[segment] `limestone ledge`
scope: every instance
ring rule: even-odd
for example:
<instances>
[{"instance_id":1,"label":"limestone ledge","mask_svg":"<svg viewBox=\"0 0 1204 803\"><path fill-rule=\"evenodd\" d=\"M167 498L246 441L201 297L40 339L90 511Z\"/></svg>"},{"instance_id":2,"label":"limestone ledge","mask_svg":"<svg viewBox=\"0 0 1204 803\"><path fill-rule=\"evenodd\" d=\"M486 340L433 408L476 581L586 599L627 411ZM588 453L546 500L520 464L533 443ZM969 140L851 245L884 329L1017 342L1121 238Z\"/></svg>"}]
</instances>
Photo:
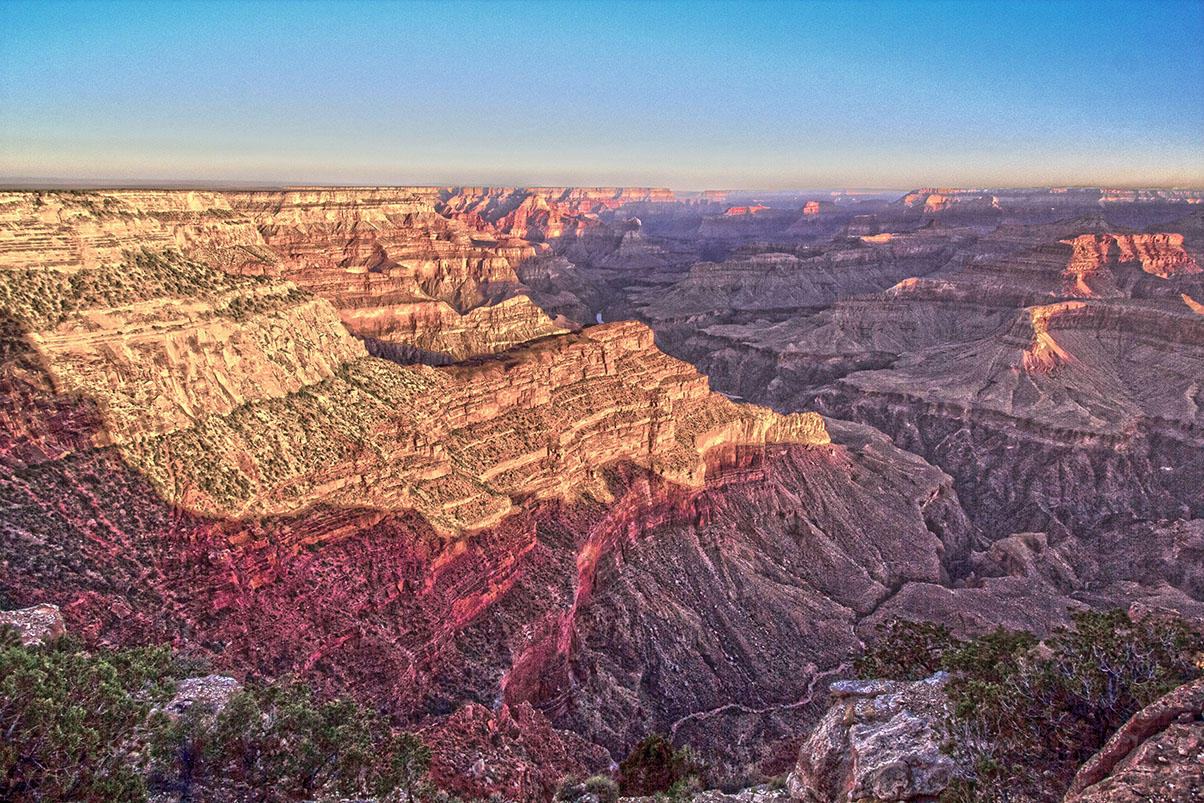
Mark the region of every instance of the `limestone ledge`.
<instances>
[{"instance_id":1,"label":"limestone ledge","mask_svg":"<svg viewBox=\"0 0 1204 803\"><path fill-rule=\"evenodd\" d=\"M378 356L394 356L384 343L402 344L436 358L436 362L462 360L473 356L498 353L525 342L565 331L524 295L517 295L494 304L475 308L462 315L442 301L416 301L408 304L352 309L344 307L338 312L345 325L359 336L383 342L371 351Z\"/></svg>"},{"instance_id":2,"label":"limestone ledge","mask_svg":"<svg viewBox=\"0 0 1204 803\"><path fill-rule=\"evenodd\" d=\"M340 364L366 355L364 347L341 326L328 301L310 296L280 299L283 303L239 318L215 313L215 309L229 311L229 301L250 295L269 299L287 292L290 285L276 285L250 292L237 290L215 304L160 298L116 308L89 310L53 330L30 333L29 340L42 357L58 393L86 396L96 403L104 428L93 436L94 445L118 444L183 428L211 415L223 415L248 402L281 397L332 376Z\"/></svg>"},{"instance_id":3,"label":"limestone ledge","mask_svg":"<svg viewBox=\"0 0 1204 803\"><path fill-rule=\"evenodd\" d=\"M545 339L502 354L445 367L403 366L367 357L347 364L335 376L282 398L249 403L225 416L213 416L195 427L130 445L125 454L173 501L208 513L239 517L281 515L317 505L418 511L443 533L452 534L494 526L526 499L608 497L602 467L627 460L690 488L702 487L706 473L705 453L718 446L776 443L821 444L829 442L822 419L814 414L781 416L765 408L735 404L709 391L706 379L689 366L656 350L650 329L638 323L616 323Z\"/></svg>"},{"instance_id":4,"label":"limestone ledge","mask_svg":"<svg viewBox=\"0 0 1204 803\"><path fill-rule=\"evenodd\" d=\"M33 268L68 272L121 262L125 251L144 249L175 249L193 257L203 256L225 267L263 266L274 260L251 220L232 210L226 198L217 192L116 190L101 192L0 192L0 269Z\"/></svg>"}]
</instances>

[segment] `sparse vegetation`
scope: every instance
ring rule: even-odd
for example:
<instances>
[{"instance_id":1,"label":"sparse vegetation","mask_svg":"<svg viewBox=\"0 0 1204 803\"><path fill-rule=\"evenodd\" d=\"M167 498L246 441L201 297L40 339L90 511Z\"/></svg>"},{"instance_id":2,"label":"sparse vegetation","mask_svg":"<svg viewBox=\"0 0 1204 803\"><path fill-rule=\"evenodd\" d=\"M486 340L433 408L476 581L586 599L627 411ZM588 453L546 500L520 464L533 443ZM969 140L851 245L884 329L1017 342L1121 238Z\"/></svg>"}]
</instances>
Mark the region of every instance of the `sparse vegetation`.
<instances>
[{"instance_id":1,"label":"sparse vegetation","mask_svg":"<svg viewBox=\"0 0 1204 803\"><path fill-rule=\"evenodd\" d=\"M266 801L280 801L325 795L350 796L378 795L383 801L403 790L412 796L429 768L430 751L414 733L396 733L374 712L347 697L317 702L308 687L292 679L272 684L252 683L234 695L218 716L186 715L157 732L155 747L155 777L158 787L192 800L198 787L206 790L205 798L213 797L213 784L236 797Z\"/></svg>"},{"instance_id":2,"label":"sparse vegetation","mask_svg":"<svg viewBox=\"0 0 1204 803\"><path fill-rule=\"evenodd\" d=\"M272 683L249 683L216 713L198 704L173 717L159 708L173 696L178 680L196 669L164 647L114 650L88 649L76 637L63 637L47 644L25 647L7 629L0 638L0 742L0 799L8 801L140 801L150 792L180 800L254 800L267 802L375 794L381 802L434 796L424 785L431 758L430 750L416 734L394 730L384 718L350 698L319 701L305 684L289 679Z\"/></svg>"},{"instance_id":3,"label":"sparse vegetation","mask_svg":"<svg viewBox=\"0 0 1204 803\"><path fill-rule=\"evenodd\" d=\"M619 791L625 796L653 795L659 793L667 793L672 797L680 797L690 790L700 790L706 787L707 767L701 759L688 745L676 750L668 739L659 735L652 735L643 739L619 765Z\"/></svg>"},{"instance_id":4,"label":"sparse vegetation","mask_svg":"<svg viewBox=\"0 0 1204 803\"><path fill-rule=\"evenodd\" d=\"M604 775L594 775L583 781L571 775L564 778L559 785L553 799L562 803L617 803L619 796L619 786L613 779Z\"/></svg>"},{"instance_id":5,"label":"sparse vegetation","mask_svg":"<svg viewBox=\"0 0 1204 803\"><path fill-rule=\"evenodd\" d=\"M1199 656L1204 647L1204 638L1177 617L1151 616L1135 621L1121 610L1106 612L1073 612L1073 627L1059 628L1041 643L1031 633L1001 629L966 642L953 637L946 627L895 620L857 666L861 675L915 680L941 668L951 674L947 689L951 705L948 751L972 771L972 778L952 785L943 798L951 803L1058 798L1078 770L1129 717L1167 692L1200 675Z\"/></svg>"},{"instance_id":6,"label":"sparse vegetation","mask_svg":"<svg viewBox=\"0 0 1204 803\"><path fill-rule=\"evenodd\" d=\"M617 783L609 777L601 775L595 775L585 780L584 785L585 790L596 798L599 803L617 803L619 796L619 788Z\"/></svg>"},{"instance_id":7,"label":"sparse vegetation","mask_svg":"<svg viewBox=\"0 0 1204 803\"><path fill-rule=\"evenodd\" d=\"M0 287L0 309L14 315L24 329L36 331L52 328L73 315L87 309L116 307L156 298L215 301L224 294L267 287L273 280L267 277L234 275L197 261L189 260L175 250L143 249L127 251L122 262L66 271L44 268L5 269ZM308 296L302 291L280 284L280 292L236 295L225 304L215 305L216 314L243 320L249 314L294 304Z\"/></svg>"}]
</instances>

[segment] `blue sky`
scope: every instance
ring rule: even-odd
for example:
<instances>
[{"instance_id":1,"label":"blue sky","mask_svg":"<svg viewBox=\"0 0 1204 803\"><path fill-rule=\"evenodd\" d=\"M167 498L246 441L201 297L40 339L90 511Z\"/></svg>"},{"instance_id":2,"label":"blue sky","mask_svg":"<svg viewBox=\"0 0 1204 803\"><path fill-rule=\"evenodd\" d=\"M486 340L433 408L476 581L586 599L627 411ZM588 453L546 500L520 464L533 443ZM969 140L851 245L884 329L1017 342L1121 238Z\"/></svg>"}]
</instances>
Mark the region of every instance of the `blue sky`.
<instances>
[{"instance_id":1,"label":"blue sky","mask_svg":"<svg viewBox=\"0 0 1204 803\"><path fill-rule=\"evenodd\" d=\"M1127 2L591 2L391 3L383 2L6 2L0 3L0 175L92 179L377 184L614 184L706 188L886 187L1057 184L1204 186L1204 0Z\"/></svg>"}]
</instances>

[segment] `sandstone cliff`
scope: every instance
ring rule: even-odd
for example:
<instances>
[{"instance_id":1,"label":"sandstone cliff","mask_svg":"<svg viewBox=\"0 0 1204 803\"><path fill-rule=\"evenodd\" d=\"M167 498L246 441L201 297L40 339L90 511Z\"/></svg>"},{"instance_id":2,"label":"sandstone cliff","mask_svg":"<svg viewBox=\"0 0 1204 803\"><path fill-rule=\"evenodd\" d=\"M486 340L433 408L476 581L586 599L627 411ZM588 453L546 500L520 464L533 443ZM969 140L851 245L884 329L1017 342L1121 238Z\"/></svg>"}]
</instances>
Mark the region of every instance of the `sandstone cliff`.
<instances>
[{"instance_id":1,"label":"sandstone cliff","mask_svg":"<svg viewBox=\"0 0 1204 803\"><path fill-rule=\"evenodd\" d=\"M340 318L353 333L375 341L402 344L435 361L496 352L533 338L555 332L560 329L526 297L513 266L536 253L535 247L519 239L498 240L438 214L429 196L407 190L302 190L228 194L231 205L254 221L265 242L280 256L279 273L305 289L329 299L339 311Z\"/></svg>"},{"instance_id":2,"label":"sandstone cliff","mask_svg":"<svg viewBox=\"0 0 1204 803\"><path fill-rule=\"evenodd\" d=\"M849 463L874 462L871 454L832 455L825 423L815 414L783 415L718 397L693 368L661 353L643 324L619 322L568 334L522 327L506 316L521 303L510 262L459 240L459 224L426 218L426 200L387 192L304 191L199 196L193 212L186 193L13 195L4 258L0 431L3 564L0 583L8 598L62 604L65 618L89 640L170 640L213 655L223 668L266 673L301 672L325 687L370 695L401 716L435 724L464 701L530 704L527 729L560 740L547 718L621 751L646 728L687 716L717 698L666 699L622 732L588 723L600 701L562 686L569 663L586 659L574 636L578 614L603 586L596 569L645 530L702 516L692 501L708 493L733 500L715 526L723 533L761 515L754 499L766 475L747 466L766 459L786 472L773 484L798 485L809 470L832 475L813 498L834 493ZM462 352L494 352L440 367L400 364L368 355L388 344L440 352L449 359L475 315L483 334ZM900 498L916 506L907 533L918 533L940 473L924 474L921 491L887 470ZM939 580L945 544L930 537L914 574ZM838 542L854 535L854 516L817 513L816 524ZM722 696L744 693L736 674L724 681ZM814 662L818 673L841 657L838 650ZM692 637L687 629L666 649L682 650ZM866 594L881 595L886 584L872 581ZM415 244L426 236L437 256ZM46 212L47 228L29 222Z\"/></svg>"},{"instance_id":3,"label":"sandstone cliff","mask_svg":"<svg viewBox=\"0 0 1204 803\"><path fill-rule=\"evenodd\" d=\"M284 279L331 302L350 332L372 341L408 347L410 356L433 363L500 351L527 340L563 330L530 301L512 268L537 252L535 246L516 238L499 239L437 214L431 193L397 189L363 190L312 189L275 192L222 193L127 191L88 193L11 193L0 196L0 265L72 273L120 263L127 250L172 248L209 269L247 275L266 275Z\"/></svg>"}]
</instances>

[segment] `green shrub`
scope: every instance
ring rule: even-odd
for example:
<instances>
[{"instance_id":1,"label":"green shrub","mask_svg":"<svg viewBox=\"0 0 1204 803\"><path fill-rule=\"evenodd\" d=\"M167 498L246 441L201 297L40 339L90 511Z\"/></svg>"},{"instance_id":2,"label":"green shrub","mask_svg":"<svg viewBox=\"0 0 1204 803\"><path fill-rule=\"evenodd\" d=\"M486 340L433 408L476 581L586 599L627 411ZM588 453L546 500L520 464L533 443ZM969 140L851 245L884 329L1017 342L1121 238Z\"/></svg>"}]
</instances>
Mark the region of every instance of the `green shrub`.
<instances>
[{"instance_id":1,"label":"green shrub","mask_svg":"<svg viewBox=\"0 0 1204 803\"><path fill-rule=\"evenodd\" d=\"M4 624L0 626L0 649L5 649L11 647L18 647L22 645L23 640L19 629L11 624Z\"/></svg>"},{"instance_id":2,"label":"green shrub","mask_svg":"<svg viewBox=\"0 0 1204 803\"><path fill-rule=\"evenodd\" d=\"M858 664L859 673L914 680L940 668L951 673L946 689L951 703L949 750L973 776L950 787L943 798L950 803L1059 798L1080 766L1132 715L1170 690L1199 676L1197 656L1204 647L1204 638L1179 618L1150 616L1135 622L1122 610L1072 612L1073 627L1059 627L1041 644L1032 633L1000 629L964 643L951 637L947 629L928 623L893 622L884 629L885 635Z\"/></svg>"},{"instance_id":3,"label":"green shrub","mask_svg":"<svg viewBox=\"0 0 1204 803\"><path fill-rule=\"evenodd\" d=\"M643 739L619 765L619 788L624 796L640 796L672 791L675 784L692 781L700 785L706 783L706 765L688 745L675 751L671 742L662 736L652 735Z\"/></svg>"},{"instance_id":4,"label":"green shrub","mask_svg":"<svg viewBox=\"0 0 1204 803\"><path fill-rule=\"evenodd\" d=\"M941 659L946 650L959 644L946 626L930 622L915 622L896 618L878 625L879 638L872 648L863 656L855 661L855 670L861 679L886 678L905 680L919 680L930 676L942 668Z\"/></svg>"},{"instance_id":5,"label":"green shrub","mask_svg":"<svg viewBox=\"0 0 1204 803\"><path fill-rule=\"evenodd\" d=\"M381 801L396 800L403 791L413 800L429 768L432 753L416 734L394 731L384 718L349 698L317 701L308 687L296 681L247 684L217 715L196 704L174 719L159 708L173 696L180 678L197 674L203 667L174 655L169 648L88 649L75 637L65 636L44 645L23 646L13 628L0 628L0 775L0 800L22 803L62 801L145 801L149 789L183 801L221 799L283 801L322 795L363 796L375 793Z\"/></svg>"},{"instance_id":6,"label":"green shrub","mask_svg":"<svg viewBox=\"0 0 1204 803\"><path fill-rule=\"evenodd\" d=\"M10 640L0 650L0 749L0 799L8 801L135 801L145 799L146 792L138 750L140 737L152 705L169 698L174 689L172 655L167 648L86 651L79 640L67 635L44 645L25 647Z\"/></svg>"},{"instance_id":7,"label":"green shrub","mask_svg":"<svg viewBox=\"0 0 1204 803\"><path fill-rule=\"evenodd\" d=\"M568 775L561 780L554 795L554 801L574 801L581 797L585 791L583 782L576 775Z\"/></svg>"},{"instance_id":8,"label":"green shrub","mask_svg":"<svg viewBox=\"0 0 1204 803\"><path fill-rule=\"evenodd\" d=\"M600 803L617 803L619 796L619 788L617 783L608 776L600 775L595 775L586 779L584 783L585 791L595 796Z\"/></svg>"},{"instance_id":9,"label":"green shrub","mask_svg":"<svg viewBox=\"0 0 1204 803\"><path fill-rule=\"evenodd\" d=\"M258 800L279 801L333 794L345 797L375 794L387 800L403 790L411 800L429 767L431 752L414 733L393 733L386 722L375 713L347 697L318 703L306 685L291 680L268 685L253 682L234 695L217 717L187 714L161 731L154 751L159 787L187 799L210 782L254 794Z\"/></svg>"}]
</instances>

